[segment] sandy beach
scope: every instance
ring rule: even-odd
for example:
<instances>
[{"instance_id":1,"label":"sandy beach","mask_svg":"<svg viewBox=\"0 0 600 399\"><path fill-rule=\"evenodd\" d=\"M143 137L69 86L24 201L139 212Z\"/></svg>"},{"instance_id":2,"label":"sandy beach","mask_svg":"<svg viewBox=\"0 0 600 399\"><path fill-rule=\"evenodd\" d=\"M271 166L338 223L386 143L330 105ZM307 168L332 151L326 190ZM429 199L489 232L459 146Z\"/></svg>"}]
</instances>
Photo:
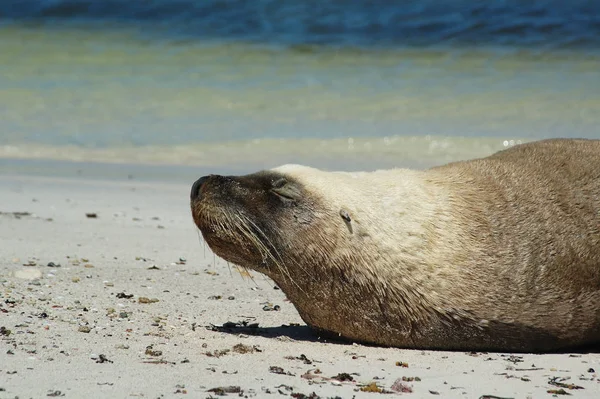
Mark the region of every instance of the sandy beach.
<instances>
[{"instance_id":1,"label":"sandy beach","mask_svg":"<svg viewBox=\"0 0 600 399\"><path fill-rule=\"evenodd\" d=\"M0 398L85 397L130 398L218 397L373 398L383 394L420 398L540 398L565 395L583 398L600 398L600 354L575 353L542 355L421 351L381 348L322 340L305 325L291 304L273 282L259 274L251 276L216 258L204 244L191 219L188 204L189 185L170 183L1 176L0 181L0 299Z\"/></svg>"}]
</instances>

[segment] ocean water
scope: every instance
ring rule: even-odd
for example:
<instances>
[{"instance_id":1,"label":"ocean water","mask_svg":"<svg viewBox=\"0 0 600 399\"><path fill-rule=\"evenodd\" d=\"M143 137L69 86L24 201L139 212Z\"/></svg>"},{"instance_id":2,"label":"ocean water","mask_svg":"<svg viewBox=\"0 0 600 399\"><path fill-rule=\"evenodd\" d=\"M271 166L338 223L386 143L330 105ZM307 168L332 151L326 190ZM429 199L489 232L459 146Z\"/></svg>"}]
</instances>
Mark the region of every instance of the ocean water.
<instances>
[{"instance_id":1,"label":"ocean water","mask_svg":"<svg viewBox=\"0 0 600 399\"><path fill-rule=\"evenodd\" d=\"M516 143L552 137L600 138L600 2L577 0L400 1L355 0L312 1L308 0L163 0L159 1L91 0L0 0L0 172L57 173L68 165L137 164L154 166L145 170L159 173L162 165L214 171L248 171L293 162L331 169L368 170L384 167L424 167L456 160L483 156Z\"/></svg>"}]
</instances>

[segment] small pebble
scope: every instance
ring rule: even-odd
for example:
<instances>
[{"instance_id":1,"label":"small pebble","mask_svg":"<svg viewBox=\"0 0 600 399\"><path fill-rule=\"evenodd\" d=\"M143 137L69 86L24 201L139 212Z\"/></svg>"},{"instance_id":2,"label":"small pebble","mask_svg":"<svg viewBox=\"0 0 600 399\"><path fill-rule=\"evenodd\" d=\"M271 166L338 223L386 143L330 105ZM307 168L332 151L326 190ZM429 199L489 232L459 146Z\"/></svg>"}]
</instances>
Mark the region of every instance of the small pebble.
<instances>
[{"instance_id":1,"label":"small pebble","mask_svg":"<svg viewBox=\"0 0 600 399\"><path fill-rule=\"evenodd\" d=\"M158 302L160 301L156 298L139 297L138 300L139 303L141 303L145 304Z\"/></svg>"}]
</instances>

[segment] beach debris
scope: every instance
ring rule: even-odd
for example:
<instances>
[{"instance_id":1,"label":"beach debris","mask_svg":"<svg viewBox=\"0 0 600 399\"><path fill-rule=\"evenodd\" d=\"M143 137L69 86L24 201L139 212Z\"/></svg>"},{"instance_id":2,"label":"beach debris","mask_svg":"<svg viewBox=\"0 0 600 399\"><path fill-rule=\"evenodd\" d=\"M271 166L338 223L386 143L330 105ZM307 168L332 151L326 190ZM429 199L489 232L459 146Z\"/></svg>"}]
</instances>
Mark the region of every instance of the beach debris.
<instances>
[{"instance_id":1,"label":"beach debris","mask_svg":"<svg viewBox=\"0 0 600 399\"><path fill-rule=\"evenodd\" d=\"M150 345L146 347L145 353L146 355L155 357L162 356L163 352L159 350L154 350L152 345Z\"/></svg>"},{"instance_id":2,"label":"beach debris","mask_svg":"<svg viewBox=\"0 0 600 399\"><path fill-rule=\"evenodd\" d=\"M66 395L59 390L50 390L47 394L46 396L51 397L61 397Z\"/></svg>"},{"instance_id":3,"label":"beach debris","mask_svg":"<svg viewBox=\"0 0 600 399\"><path fill-rule=\"evenodd\" d=\"M116 294L116 298L123 299L129 299L133 297L135 295L131 294L127 294L123 292L121 292Z\"/></svg>"},{"instance_id":4,"label":"beach debris","mask_svg":"<svg viewBox=\"0 0 600 399\"><path fill-rule=\"evenodd\" d=\"M222 296L220 295L213 295L206 298L209 300L218 300L222 299Z\"/></svg>"},{"instance_id":5,"label":"beach debris","mask_svg":"<svg viewBox=\"0 0 600 399\"><path fill-rule=\"evenodd\" d=\"M0 211L0 215L4 215L16 218L16 219L20 219L23 217L31 216L35 217L36 216L29 212L20 211L12 212L4 212Z\"/></svg>"},{"instance_id":6,"label":"beach debris","mask_svg":"<svg viewBox=\"0 0 600 399\"><path fill-rule=\"evenodd\" d=\"M269 372L276 374L292 376L296 376L295 375L290 372L286 372L282 367L278 366L270 366L269 368Z\"/></svg>"},{"instance_id":7,"label":"beach debris","mask_svg":"<svg viewBox=\"0 0 600 399\"><path fill-rule=\"evenodd\" d=\"M384 391L375 383L377 382L372 382L368 384L361 387L360 386L360 391L365 392L379 393L383 393Z\"/></svg>"},{"instance_id":8,"label":"beach debris","mask_svg":"<svg viewBox=\"0 0 600 399\"><path fill-rule=\"evenodd\" d=\"M408 368L409 366L409 364L405 362L397 361L395 364L396 366L404 368Z\"/></svg>"},{"instance_id":9,"label":"beach debris","mask_svg":"<svg viewBox=\"0 0 600 399\"><path fill-rule=\"evenodd\" d=\"M218 387L209 389L207 392L211 392L217 394L215 395L223 396L227 395L229 393L236 393L240 395L241 396L243 392L240 386L225 386L223 387Z\"/></svg>"},{"instance_id":10,"label":"beach debris","mask_svg":"<svg viewBox=\"0 0 600 399\"><path fill-rule=\"evenodd\" d=\"M37 266L37 263L33 260L28 260L28 262L23 264L23 266Z\"/></svg>"},{"instance_id":11,"label":"beach debris","mask_svg":"<svg viewBox=\"0 0 600 399\"><path fill-rule=\"evenodd\" d=\"M175 262L175 264L180 265L185 265L187 261L185 258L182 257L181 256L177 262Z\"/></svg>"},{"instance_id":12,"label":"beach debris","mask_svg":"<svg viewBox=\"0 0 600 399\"><path fill-rule=\"evenodd\" d=\"M302 354L296 359L301 360L305 363L303 364L309 364L309 365L313 363L313 361L312 361L305 356L307 355Z\"/></svg>"},{"instance_id":13,"label":"beach debris","mask_svg":"<svg viewBox=\"0 0 600 399\"><path fill-rule=\"evenodd\" d=\"M285 384L281 384L275 387L276 390L277 388L278 393L282 395L286 395L288 394L284 391L293 392L294 388L291 386ZM268 390L268 388L266 393L271 393L270 390Z\"/></svg>"},{"instance_id":14,"label":"beach debris","mask_svg":"<svg viewBox=\"0 0 600 399\"><path fill-rule=\"evenodd\" d=\"M292 393L289 395L293 398L298 399L322 399L320 395L319 397L315 392L312 392L312 393L308 395L301 393ZM328 398L329 399L341 399L341 397L337 396Z\"/></svg>"},{"instance_id":15,"label":"beach debris","mask_svg":"<svg viewBox=\"0 0 600 399\"><path fill-rule=\"evenodd\" d=\"M565 390L561 388L562 389L553 389L547 390L547 393L555 395L572 395L566 391Z\"/></svg>"},{"instance_id":16,"label":"beach debris","mask_svg":"<svg viewBox=\"0 0 600 399\"><path fill-rule=\"evenodd\" d=\"M80 326L78 329L79 332L86 333L90 333L91 331L91 327L87 326Z\"/></svg>"},{"instance_id":17,"label":"beach debris","mask_svg":"<svg viewBox=\"0 0 600 399\"><path fill-rule=\"evenodd\" d=\"M553 377L548 382L548 384L561 388L564 388L572 390L584 389L584 387L576 385L576 384L561 382L565 381L569 378Z\"/></svg>"},{"instance_id":18,"label":"beach debris","mask_svg":"<svg viewBox=\"0 0 600 399\"><path fill-rule=\"evenodd\" d=\"M244 331L247 330L253 330L259 328L259 323L251 323L247 321L235 322L229 321L220 326L212 324L206 326L206 329L213 331L224 332L229 332L233 329L239 329Z\"/></svg>"},{"instance_id":19,"label":"beach debris","mask_svg":"<svg viewBox=\"0 0 600 399\"><path fill-rule=\"evenodd\" d=\"M235 296L231 296L233 295L227 297L229 298L226 299L231 300L235 300Z\"/></svg>"},{"instance_id":20,"label":"beach debris","mask_svg":"<svg viewBox=\"0 0 600 399\"><path fill-rule=\"evenodd\" d=\"M139 303L144 304L155 303L160 301L156 298L139 297L138 300Z\"/></svg>"},{"instance_id":21,"label":"beach debris","mask_svg":"<svg viewBox=\"0 0 600 399\"><path fill-rule=\"evenodd\" d=\"M11 334L11 330L7 329L7 328L3 326L1 327L0 328L0 335L5 336L9 336Z\"/></svg>"},{"instance_id":22,"label":"beach debris","mask_svg":"<svg viewBox=\"0 0 600 399\"><path fill-rule=\"evenodd\" d=\"M187 390L185 389L185 385L181 384L177 384L175 387L176 389L174 393L176 394L180 393L181 394L187 394Z\"/></svg>"},{"instance_id":23,"label":"beach debris","mask_svg":"<svg viewBox=\"0 0 600 399\"><path fill-rule=\"evenodd\" d=\"M410 385L406 384L406 381L414 381L414 378L419 378L414 376L412 380L410 380L405 377L400 378L402 379L399 378L394 381L390 388L392 391L404 393L409 393L413 392L412 388ZM420 381L420 377L419 380L417 381Z\"/></svg>"},{"instance_id":24,"label":"beach debris","mask_svg":"<svg viewBox=\"0 0 600 399\"><path fill-rule=\"evenodd\" d=\"M47 265L47 267L58 268L62 266L58 263L53 262L49 262Z\"/></svg>"},{"instance_id":25,"label":"beach debris","mask_svg":"<svg viewBox=\"0 0 600 399\"><path fill-rule=\"evenodd\" d=\"M96 363L113 363L113 361L109 360L104 354L100 354L96 360Z\"/></svg>"},{"instance_id":26,"label":"beach debris","mask_svg":"<svg viewBox=\"0 0 600 399\"><path fill-rule=\"evenodd\" d=\"M480 399L513 399L515 398L509 397L501 397L494 395L483 395L478 398Z\"/></svg>"},{"instance_id":27,"label":"beach debris","mask_svg":"<svg viewBox=\"0 0 600 399\"><path fill-rule=\"evenodd\" d=\"M310 370L306 371L305 373L301 375L301 378L309 380L319 379L324 380L328 380L327 378L319 375L317 375L322 373L321 369L316 368L318 369Z\"/></svg>"},{"instance_id":28,"label":"beach debris","mask_svg":"<svg viewBox=\"0 0 600 399\"><path fill-rule=\"evenodd\" d=\"M232 351L237 353L244 354L258 352L262 352L262 348L261 350L257 345L252 346L241 344L243 343L239 343L235 345L234 345L232 349Z\"/></svg>"},{"instance_id":29,"label":"beach debris","mask_svg":"<svg viewBox=\"0 0 600 399\"><path fill-rule=\"evenodd\" d=\"M433 395L439 395L441 394L437 391L431 390L429 390L429 393Z\"/></svg>"},{"instance_id":30,"label":"beach debris","mask_svg":"<svg viewBox=\"0 0 600 399\"><path fill-rule=\"evenodd\" d=\"M156 265L152 265L154 266L148 267L148 270L159 270L161 269L156 266Z\"/></svg>"},{"instance_id":31,"label":"beach debris","mask_svg":"<svg viewBox=\"0 0 600 399\"><path fill-rule=\"evenodd\" d=\"M510 362L516 365L516 364L524 361L522 356L510 355L506 355L504 354L500 356L504 358L504 360L505 360Z\"/></svg>"},{"instance_id":32,"label":"beach debris","mask_svg":"<svg viewBox=\"0 0 600 399\"><path fill-rule=\"evenodd\" d=\"M97 213L91 212L89 212L85 214L87 218L89 218L94 219L98 217Z\"/></svg>"},{"instance_id":33,"label":"beach debris","mask_svg":"<svg viewBox=\"0 0 600 399\"><path fill-rule=\"evenodd\" d=\"M297 357L293 356L288 356L284 357L285 359L290 360L299 360L303 361L304 364L308 364L309 365L313 363L314 362L309 359L303 354L301 354L301 355Z\"/></svg>"},{"instance_id":34,"label":"beach debris","mask_svg":"<svg viewBox=\"0 0 600 399\"><path fill-rule=\"evenodd\" d=\"M421 378L419 377L408 377L404 376L400 378L402 379L401 380L405 382L420 382L421 380Z\"/></svg>"},{"instance_id":35,"label":"beach debris","mask_svg":"<svg viewBox=\"0 0 600 399\"><path fill-rule=\"evenodd\" d=\"M354 378L348 373L339 373L339 374L333 377L330 378L341 382L350 381L354 381Z\"/></svg>"},{"instance_id":36,"label":"beach debris","mask_svg":"<svg viewBox=\"0 0 600 399\"><path fill-rule=\"evenodd\" d=\"M271 303L264 303L263 310L264 311L278 311L281 309L279 305L274 305Z\"/></svg>"},{"instance_id":37,"label":"beach debris","mask_svg":"<svg viewBox=\"0 0 600 399\"><path fill-rule=\"evenodd\" d=\"M150 364L168 364L173 365L177 364L175 362L171 362L163 359L149 359L151 360L146 360L141 363Z\"/></svg>"},{"instance_id":38,"label":"beach debris","mask_svg":"<svg viewBox=\"0 0 600 399\"><path fill-rule=\"evenodd\" d=\"M531 368L515 368L514 371L535 371L544 370L544 368L539 367L535 367L533 364Z\"/></svg>"},{"instance_id":39,"label":"beach debris","mask_svg":"<svg viewBox=\"0 0 600 399\"><path fill-rule=\"evenodd\" d=\"M230 349L218 349L211 352L211 351L206 352L205 355L209 357L214 357L218 358L227 354L230 352Z\"/></svg>"}]
</instances>

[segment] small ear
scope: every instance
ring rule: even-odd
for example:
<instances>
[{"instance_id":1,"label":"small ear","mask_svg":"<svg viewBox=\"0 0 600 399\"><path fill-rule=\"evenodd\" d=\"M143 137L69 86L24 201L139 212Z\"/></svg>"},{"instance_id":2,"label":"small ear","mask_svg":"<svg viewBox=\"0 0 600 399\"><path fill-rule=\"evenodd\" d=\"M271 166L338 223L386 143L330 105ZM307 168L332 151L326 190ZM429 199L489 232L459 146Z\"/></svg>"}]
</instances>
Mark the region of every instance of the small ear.
<instances>
[{"instance_id":1,"label":"small ear","mask_svg":"<svg viewBox=\"0 0 600 399\"><path fill-rule=\"evenodd\" d=\"M351 218L349 213L344 209L342 208L339 213L342 218L346 223L350 223L351 222Z\"/></svg>"},{"instance_id":2,"label":"small ear","mask_svg":"<svg viewBox=\"0 0 600 399\"><path fill-rule=\"evenodd\" d=\"M349 212L342 208L341 210L340 208L339 214L344 221L346 226L347 227L350 234L353 234L353 228L351 222L351 217L349 213Z\"/></svg>"}]
</instances>

